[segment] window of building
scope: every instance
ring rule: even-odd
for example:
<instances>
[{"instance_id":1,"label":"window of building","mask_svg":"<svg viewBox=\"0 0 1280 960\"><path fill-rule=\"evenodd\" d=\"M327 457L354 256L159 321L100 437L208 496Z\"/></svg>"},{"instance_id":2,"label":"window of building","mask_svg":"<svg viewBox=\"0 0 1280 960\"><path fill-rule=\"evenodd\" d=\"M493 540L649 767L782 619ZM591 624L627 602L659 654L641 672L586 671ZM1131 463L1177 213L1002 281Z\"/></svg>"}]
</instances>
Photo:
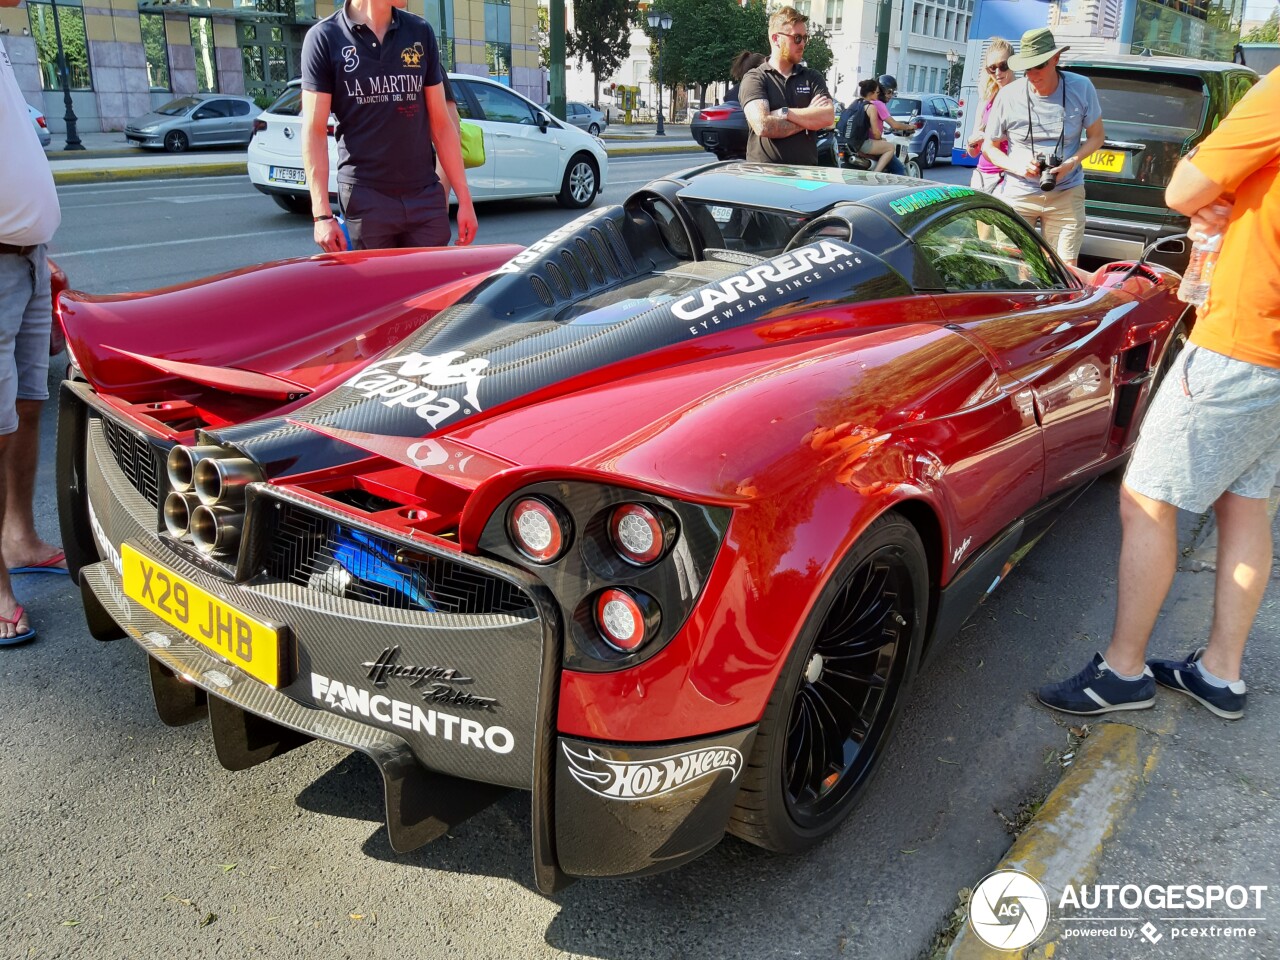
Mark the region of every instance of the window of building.
<instances>
[{"instance_id":1,"label":"window of building","mask_svg":"<svg viewBox=\"0 0 1280 960\"><path fill-rule=\"evenodd\" d=\"M69 3L64 3L58 6L58 20L67 67L69 88L73 90L92 90L92 78L87 49L84 16L78 0ZM29 2L27 7L32 37L35 41L43 90L58 90L62 87L57 68L57 42L51 3Z\"/></svg>"},{"instance_id":2,"label":"window of building","mask_svg":"<svg viewBox=\"0 0 1280 960\"><path fill-rule=\"evenodd\" d=\"M204 16L192 16L189 20L190 34L198 92L218 92L218 82L214 39L211 19Z\"/></svg>"},{"instance_id":3,"label":"window of building","mask_svg":"<svg viewBox=\"0 0 1280 960\"><path fill-rule=\"evenodd\" d=\"M916 90L917 68L915 65L910 65L908 71L908 77L907 90L912 91Z\"/></svg>"},{"instance_id":4,"label":"window of building","mask_svg":"<svg viewBox=\"0 0 1280 960\"><path fill-rule=\"evenodd\" d=\"M932 8L926 6L924 14L924 35L932 35L933 27L933 22L934 12Z\"/></svg>"},{"instance_id":5,"label":"window of building","mask_svg":"<svg viewBox=\"0 0 1280 960\"><path fill-rule=\"evenodd\" d=\"M149 87L152 91L167 91L171 89L167 40L163 14L139 13L139 20L144 50Z\"/></svg>"},{"instance_id":6,"label":"window of building","mask_svg":"<svg viewBox=\"0 0 1280 960\"><path fill-rule=\"evenodd\" d=\"M804 16L807 17L811 16L811 0L794 0L796 1L792 4L795 9Z\"/></svg>"},{"instance_id":7,"label":"window of building","mask_svg":"<svg viewBox=\"0 0 1280 960\"><path fill-rule=\"evenodd\" d=\"M489 75L506 84L511 85L511 71L512 45L510 0L486 0L484 5L486 62Z\"/></svg>"},{"instance_id":8,"label":"window of building","mask_svg":"<svg viewBox=\"0 0 1280 960\"><path fill-rule=\"evenodd\" d=\"M913 11L911 32L918 34L920 33L923 14L923 9L920 3L916 3L913 7Z\"/></svg>"},{"instance_id":9,"label":"window of building","mask_svg":"<svg viewBox=\"0 0 1280 960\"><path fill-rule=\"evenodd\" d=\"M825 25L828 31L838 31L842 30L843 25L842 21L843 17L843 12L844 0L827 0Z\"/></svg>"}]
</instances>

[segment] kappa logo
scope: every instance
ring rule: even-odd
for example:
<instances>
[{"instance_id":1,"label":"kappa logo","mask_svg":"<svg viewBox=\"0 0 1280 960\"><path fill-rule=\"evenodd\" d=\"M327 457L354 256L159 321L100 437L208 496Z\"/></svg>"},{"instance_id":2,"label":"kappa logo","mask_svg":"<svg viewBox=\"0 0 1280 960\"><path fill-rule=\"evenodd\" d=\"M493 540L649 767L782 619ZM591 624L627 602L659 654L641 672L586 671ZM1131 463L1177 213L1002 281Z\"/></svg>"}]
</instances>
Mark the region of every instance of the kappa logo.
<instances>
[{"instance_id":1,"label":"kappa logo","mask_svg":"<svg viewBox=\"0 0 1280 960\"><path fill-rule=\"evenodd\" d=\"M344 62L344 72L350 73L356 70L359 65L359 58L354 45L349 45L342 48L340 52Z\"/></svg>"},{"instance_id":2,"label":"kappa logo","mask_svg":"<svg viewBox=\"0 0 1280 960\"><path fill-rule=\"evenodd\" d=\"M402 407L413 410L434 427L460 412L468 414L481 410L478 394L484 371L491 361L484 358L464 359L464 351L452 351L441 355L411 354L388 358L375 362L347 381L345 385L359 391L365 397L379 400L389 408ZM462 405L452 397L442 396L437 388L459 385L466 384Z\"/></svg>"},{"instance_id":3,"label":"kappa logo","mask_svg":"<svg viewBox=\"0 0 1280 960\"><path fill-rule=\"evenodd\" d=\"M771 285L778 284L802 275L816 267L833 263L842 259L855 263L861 262L853 252L853 248L833 240L822 240L818 244L787 253L683 297L672 304L672 309L676 316L687 321L694 321L712 312L737 302L743 297L766 290Z\"/></svg>"},{"instance_id":4,"label":"kappa logo","mask_svg":"<svg viewBox=\"0 0 1280 960\"><path fill-rule=\"evenodd\" d=\"M608 798L627 801L653 798L667 794L700 779L725 771L729 771L731 782L736 779L743 767L743 757L737 749L730 747L707 747L667 757L643 761L618 761L602 756L593 748L588 748L586 754L572 751L567 744L561 744L572 776L589 791Z\"/></svg>"}]
</instances>

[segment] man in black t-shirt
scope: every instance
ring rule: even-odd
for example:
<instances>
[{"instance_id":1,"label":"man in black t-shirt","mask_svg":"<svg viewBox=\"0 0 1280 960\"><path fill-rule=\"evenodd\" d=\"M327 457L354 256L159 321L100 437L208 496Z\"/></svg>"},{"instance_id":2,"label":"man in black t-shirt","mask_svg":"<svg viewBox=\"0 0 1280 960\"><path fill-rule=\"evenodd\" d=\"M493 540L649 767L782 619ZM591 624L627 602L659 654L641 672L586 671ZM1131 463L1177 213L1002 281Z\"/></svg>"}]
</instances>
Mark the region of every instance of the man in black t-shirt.
<instances>
[{"instance_id":1,"label":"man in black t-shirt","mask_svg":"<svg viewBox=\"0 0 1280 960\"><path fill-rule=\"evenodd\" d=\"M832 126L835 120L834 106L822 74L801 64L808 35L808 18L790 6L784 6L769 18L771 53L770 60L748 72L742 81L739 94L750 128L746 159L756 162L772 162L799 165L818 165L816 131Z\"/></svg>"},{"instance_id":2,"label":"man in black t-shirt","mask_svg":"<svg viewBox=\"0 0 1280 960\"><path fill-rule=\"evenodd\" d=\"M346 5L308 30L303 48L303 159L312 199L315 241L326 252L347 248L331 207L328 192L327 124L330 111L337 119L339 197L353 249L447 245L450 238L447 195L435 170L436 155L458 199L458 244L467 245L475 238L477 222L467 183L457 129L447 107L443 73L435 34L425 20L404 11L407 0L347 0Z\"/></svg>"}]
</instances>

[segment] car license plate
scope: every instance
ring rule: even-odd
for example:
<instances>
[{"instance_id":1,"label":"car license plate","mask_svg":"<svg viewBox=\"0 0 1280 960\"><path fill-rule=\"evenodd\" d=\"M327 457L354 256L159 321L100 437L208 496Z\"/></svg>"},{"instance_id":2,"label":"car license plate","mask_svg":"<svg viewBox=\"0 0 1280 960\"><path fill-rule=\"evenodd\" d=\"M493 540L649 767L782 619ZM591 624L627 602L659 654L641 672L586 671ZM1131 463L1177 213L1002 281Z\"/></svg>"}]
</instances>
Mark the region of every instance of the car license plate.
<instances>
[{"instance_id":1,"label":"car license plate","mask_svg":"<svg viewBox=\"0 0 1280 960\"><path fill-rule=\"evenodd\" d=\"M306 184L306 177L304 169L271 166L269 169L269 179L273 181L300 184Z\"/></svg>"},{"instance_id":2,"label":"car license plate","mask_svg":"<svg viewBox=\"0 0 1280 960\"><path fill-rule=\"evenodd\" d=\"M253 618L205 591L180 575L141 554L127 543L121 549L124 593L164 621L180 630L197 643L261 681L274 687L280 686L280 629Z\"/></svg>"},{"instance_id":3,"label":"car license plate","mask_svg":"<svg viewBox=\"0 0 1280 960\"><path fill-rule=\"evenodd\" d=\"M1114 173L1120 173L1124 170L1125 153L1119 151L1105 150L1098 150L1085 159L1082 164L1085 169L1097 172Z\"/></svg>"}]
</instances>

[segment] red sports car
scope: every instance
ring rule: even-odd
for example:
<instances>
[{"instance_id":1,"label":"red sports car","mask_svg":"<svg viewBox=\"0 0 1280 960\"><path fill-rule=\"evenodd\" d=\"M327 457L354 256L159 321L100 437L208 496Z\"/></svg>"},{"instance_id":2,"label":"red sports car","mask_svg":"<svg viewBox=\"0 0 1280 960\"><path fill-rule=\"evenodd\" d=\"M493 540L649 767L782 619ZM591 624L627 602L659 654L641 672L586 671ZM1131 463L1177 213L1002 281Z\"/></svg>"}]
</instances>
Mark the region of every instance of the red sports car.
<instances>
[{"instance_id":1,"label":"red sports car","mask_svg":"<svg viewBox=\"0 0 1280 960\"><path fill-rule=\"evenodd\" d=\"M326 255L266 265L141 296L62 295L72 366L61 393L58 458L62 534L94 637L130 637L146 651L158 714L172 725L208 716L220 761L239 770L318 737L364 751L383 772L390 844L402 852L430 840L510 788L531 792L536 882L550 891L571 877L636 875L674 867L709 849L728 831L775 851L800 851L829 835L852 810L882 753L921 657L939 649L1064 504L1128 453L1152 386L1183 338L1188 317L1169 271L1137 263L1077 276L998 200L972 190L841 170L718 163L655 181L616 206L592 211L526 249L499 246Z\"/></svg>"}]
</instances>

